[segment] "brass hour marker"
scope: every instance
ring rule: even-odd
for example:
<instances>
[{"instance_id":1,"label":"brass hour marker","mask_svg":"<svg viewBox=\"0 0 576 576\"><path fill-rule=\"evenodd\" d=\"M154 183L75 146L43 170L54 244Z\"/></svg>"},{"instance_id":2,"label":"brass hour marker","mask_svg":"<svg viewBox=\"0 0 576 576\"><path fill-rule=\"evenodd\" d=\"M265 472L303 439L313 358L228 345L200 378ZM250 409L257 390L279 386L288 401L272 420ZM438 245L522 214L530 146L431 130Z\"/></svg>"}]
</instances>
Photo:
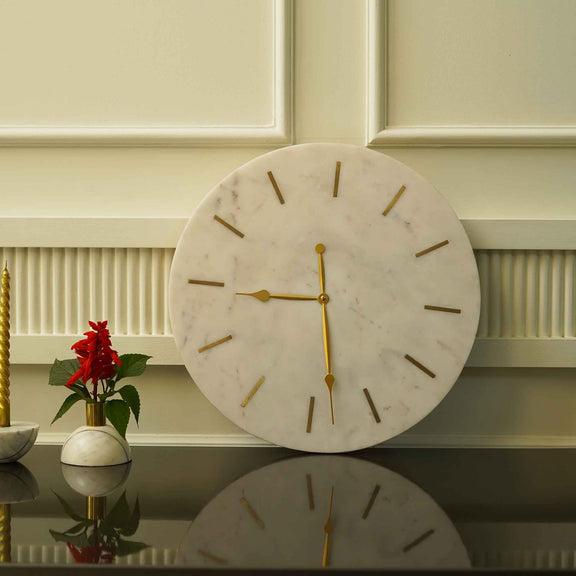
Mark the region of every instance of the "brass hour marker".
<instances>
[{"instance_id":1,"label":"brass hour marker","mask_svg":"<svg viewBox=\"0 0 576 576\"><path fill-rule=\"evenodd\" d=\"M381 487L379 486L381 485L376 485L371 496L367 506L362 516L362 519L367 519L376 499Z\"/></svg>"},{"instance_id":2,"label":"brass hour marker","mask_svg":"<svg viewBox=\"0 0 576 576\"><path fill-rule=\"evenodd\" d=\"M260 518L256 512L250 505L246 499L246 498L242 497L240 501L245 506L248 511L250 515L256 523L261 529L265 529L265 525L261 518Z\"/></svg>"},{"instance_id":3,"label":"brass hour marker","mask_svg":"<svg viewBox=\"0 0 576 576\"><path fill-rule=\"evenodd\" d=\"M284 205L285 201L276 181L272 172L270 171L267 173L280 203Z\"/></svg>"},{"instance_id":4,"label":"brass hour marker","mask_svg":"<svg viewBox=\"0 0 576 576\"><path fill-rule=\"evenodd\" d=\"M428 305L423 306L426 310L443 312L450 313L459 314L461 313L461 309L452 308L436 306Z\"/></svg>"},{"instance_id":5,"label":"brass hour marker","mask_svg":"<svg viewBox=\"0 0 576 576\"><path fill-rule=\"evenodd\" d=\"M218 216L214 214L214 220L221 224L237 235L241 238L244 238L245 235L237 229L227 222Z\"/></svg>"},{"instance_id":6,"label":"brass hour marker","mask_svg":"<svg viewBox=\"0 0 576 576\"><path fill-rule=\"evenodd\" d=\"M409 355L405 353L405 359L412 363L415 366L432 378L435 378L435 374L419 362Z\"/></svg>"},{"instance_id":7,"label":"brass hour marker","mask_svg":"<svg viewBox=\"0 0 576 576\"><path fill-rule=\"evenodd\" d=\"M383 216L387 216L406 189L406 186L403 185L398 191L386 208L383 213Z\"/></svg>"},{"instance_id":8,"label":"brass hour marker","mask_svg":"<svg viewBox=\"0 0 576 576\"><path fill-rule=\"evenodd\" d=\"M408 552L434 534L435 530L431 529L426 532L417 538L412 542L403 548L403 552L406 553Z\"/></svg>"},{"instance_id":9,"label":"brass hour marker","mask_svg":"<svg viewBox=\"0 0 576 576\"><path fill-rule=\"evenodd\" d=\"M203 352L214 347L226 342L232 339L232 335L228 335L228 336L209 344L202 347L198 349L198 352Z\"/></svg>"},{"instance_id":10,"label":"brass hour marker","mask_svg":"<svg viewBox=\"0 0 576 576\"><path fill-rule=\"evenodd\" d=\"M381 420L370 394L367 388L364 388L363 390L374 417L377 423L381 423Z\"/></svg>"},{"instance_id":11,"label":"brass hour marker","mask_svg":"<svg viewBox=\"0 0 576 576\"><path fill-rule=\"evenodd\" d=\"M223 287L225 286L224 282L211 281L188 279L188 283L191 284L210 286Z\"/></svg>"},{"instance_id":12,"label":"brass hour marker","mask_svg":"<svg viewBox=\"0 0 576 576\"><path fill-rule=\"evenodd\" d=\"M224 565L228 564L228 561L218 557L210 553L203 550L199 550L198 549L197 554L202 557L212 561L216 563L217 564Z\"/></svg>"},{"instance_id":13,"label":"brass hour marker","mask_svg":"<svg viewBox=\"0 0 576 576\"><path fill-rule=\"evenodd\" d=\"M310 474L306 475L307 486L308 502L309 508L310 510L314 510L315 506L314 502L314 498L312 484L312 479Z\"/></svg>"},{"instance_id":14,"label":"brass hour marker","mask_svg":"<svg viewBox=\"0 0 576 576\"><path fill-rule=\"evenodd\" d=\"M241 407L246 407L246 406L250 401L254 395L258 390L266 378L263 375L257 382L254 386L241 404Z\"/></svg>"},{"instance_id":15,"label":"brass hour marker","mask_svg":"<svg viewBox=\"0 0 576 576\"><path fill-rule=\"evenodd\" d=\"M449 244L449 240L445 240L443 241L423 250L415 254L417 258L427 254L440 248Z\"/></svg>"},{"instance_id":16,"label":"brass hour marker","mask_svg":"<svg viewBox=\"0 0 576 576\"><path fill-rule=\"evenodd\" d=\"M334 186L333 197L337 197L338 195L339 181L340 177L341 163L339 160L336 164L336 168Z\"/></svg>"},{"instance_id":17,"label":"brass hour marker","mask_svg":"<svg viewBox=\"0 0 576 576\"><path fill-rule=\"evenodd\" d=\"M310 397L308 416L306 433L311 433L312 427L312 422L314 409L315 397Z\"/></svg>"}]
</instances>

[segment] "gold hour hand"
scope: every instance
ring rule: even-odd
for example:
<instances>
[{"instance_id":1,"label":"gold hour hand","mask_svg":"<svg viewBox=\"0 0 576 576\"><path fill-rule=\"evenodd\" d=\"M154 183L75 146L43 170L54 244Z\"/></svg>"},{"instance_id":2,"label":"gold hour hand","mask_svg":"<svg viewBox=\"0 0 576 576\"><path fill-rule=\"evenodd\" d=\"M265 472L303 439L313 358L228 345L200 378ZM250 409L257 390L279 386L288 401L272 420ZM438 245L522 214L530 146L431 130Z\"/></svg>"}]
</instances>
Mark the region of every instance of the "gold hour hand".
<instances>
[{"instance_id":1,"label":"gold hour hand","mask_svg":"<svg viewBox=\"0 0 576 576\"><path fill-rule=\"evenodd\" d=\"M255 298L263 302L266 302L270 299L298 300L317 300L316 296L299 295L291 294L271 294L266 290L262 290L252 293L236 293L237 295L241 295L250 296Z\"/></svg>"},{"instance_id":2,"label":"gold hour hand","mask_svg":"<svg viewBox=\"0 0 576 576\"><path fill-rule=\"evenodd\" d=\"M322 567L326 567L328 565L329 545L330 536L333 531L332 520L331 521L332 511L333 498L334 492L334 487L332 486L331 490L329 506L329 511L328 518L324 527L325 537L323 555L322 563Z\"/></svg>"}]
</instances>

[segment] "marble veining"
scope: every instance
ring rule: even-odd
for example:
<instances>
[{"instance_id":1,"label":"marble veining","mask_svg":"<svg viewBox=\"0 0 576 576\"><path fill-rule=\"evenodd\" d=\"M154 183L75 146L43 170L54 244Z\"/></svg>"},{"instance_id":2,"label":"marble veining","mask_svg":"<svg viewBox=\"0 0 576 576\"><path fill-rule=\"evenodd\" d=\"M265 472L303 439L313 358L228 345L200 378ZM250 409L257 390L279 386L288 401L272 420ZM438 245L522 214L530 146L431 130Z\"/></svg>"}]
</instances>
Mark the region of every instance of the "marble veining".
<instances>
[{"instance_id":1,"label":"marble veining","mask_svg":"<svg viewBox=\"0 0 576 576\"><path fill-rule=\"evenodd\" d=\"M129 445L111 425L103 426L83 426L74 431L66 440L63 445L61 455L61 463L77 466L114 466L132 461L131 451Z\"/></svg>"},{"instance_id":2,"label":"marble veining","mask_svg":"<svg viewBox=\"0 0 576 576\"><path fill-rule=\"evenodd\" d=\"M427 415L449 391L463 368L476 334L480 307L478 272L470 243L455 213L437 191L413 170L382 154L359 147L336 144L307 144L282 149L260 156L232 173L209 193L192 216L178 244L171 271L169 302L174 337L185 363L196 384L214 405L238 426L269 441L300 450L334 452L365 448L401 433ZM322 308L317 301L261 300L236 294L266 290L273 294L320 295L317 246L324 243L325 290L330 299L326 306L331 344L335 425L331 424L322 324ZM241 239L213 219L215 213L246 235ZM241 404L261 376L266 381L246 406ZM307 432L309 397L315 396L312 432ZM368 389L382 421L377 422L362 390ZM426 310L426 305L460 309L460 315ZM434 374L434 379L405 359L409 354ZM223 282L223 287L188 284L189 279ZM230 334L232 340L199 353L199 349ZM272 172L285 203L280 203L268 173ZM333 196L337 161L340 165L337 197ZM430 247L446 242L441 248L416 256ZM384 213L402 187L406 187L398 200Z\"/></svg>"},{"instance_id":3,"label":"marble veining","mask_svg":"<svg viewBox=\"0 0 576 576\"><path fill-rule=\"evenodd\" d=\"M31 449L35 442L38 434L39 424L28 422L14 422L8 427L4 427L0 428L0 464L14 462L21 458Z\"/></svg>"}]
</instances>

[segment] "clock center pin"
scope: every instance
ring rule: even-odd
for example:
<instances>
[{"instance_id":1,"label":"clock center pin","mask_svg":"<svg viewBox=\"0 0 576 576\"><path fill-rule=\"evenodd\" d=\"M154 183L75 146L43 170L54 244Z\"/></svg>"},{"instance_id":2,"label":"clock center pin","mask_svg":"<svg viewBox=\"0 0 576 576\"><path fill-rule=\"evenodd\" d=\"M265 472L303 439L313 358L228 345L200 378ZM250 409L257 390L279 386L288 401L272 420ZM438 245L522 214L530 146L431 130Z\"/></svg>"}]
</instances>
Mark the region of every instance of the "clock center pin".
<instances>
[{"instance_id":1,"label":"clock center pin","mask_svg":"<svg viewBox=\"0 0 576 576\"><path fill-rule=\"evenodd\" d=\"M326 304L328 303L330 299L328 295L325 293L321 293L317 298L320 304Z\"/></svg>"}]
</instances>

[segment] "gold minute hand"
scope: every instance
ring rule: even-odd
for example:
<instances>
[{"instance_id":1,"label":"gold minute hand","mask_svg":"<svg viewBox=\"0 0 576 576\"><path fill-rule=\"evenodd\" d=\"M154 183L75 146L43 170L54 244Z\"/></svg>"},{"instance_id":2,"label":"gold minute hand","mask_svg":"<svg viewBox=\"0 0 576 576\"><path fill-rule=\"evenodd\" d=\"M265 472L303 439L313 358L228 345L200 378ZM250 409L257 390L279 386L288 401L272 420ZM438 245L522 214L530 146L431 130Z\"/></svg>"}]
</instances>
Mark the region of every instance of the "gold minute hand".
<instances>
[{"instance_id":1,"label":"gold minute hand","mask_svg":"<svg viewBox=\"0 0 576 576\"><path fill-rule=\"evenodd\" d=\"M331 414L331 421L334 426L333 394L332 395L335 378L331 371L331 362L329 329L326 305L329 301L329 297L325 292L325 276L323 260L323 254L326 247L322 244L317 244L315 248L319 258L319 276L321 293L318 297L318 300L322 306L323 332L323 339L327 373L325 377L325 382L328 388L329 394Z\"/></svg>"},{"instance_id":2,"label":"gold minute hand","mask_svg":"<svg viewBox=\"0 0 576 576\"><path fill-rule=\"evenodd\" d=\"M328 565L329 543L330 536L333 531L332 520L331 521L332 511L333 498L334 492L334 488L332 485L331 490L329 506L329 513L328 518L324 527L325 537L323 555L322 563L322 567L326 567Z\"/></svg>"},{"instance_id":3,"label":"gold minute hand","mask_svg":"<svg viewBox=\"0 0 576 576\"><path fill-rule=\"evenodd\" d=\"M262 290L252 293L235 293L239 295L251 296L263 302L266 302L270 299L299 300L317 300L316 296L301 295L289 294L271 294L266 290Z\"/></svg>"}]
</instances>

